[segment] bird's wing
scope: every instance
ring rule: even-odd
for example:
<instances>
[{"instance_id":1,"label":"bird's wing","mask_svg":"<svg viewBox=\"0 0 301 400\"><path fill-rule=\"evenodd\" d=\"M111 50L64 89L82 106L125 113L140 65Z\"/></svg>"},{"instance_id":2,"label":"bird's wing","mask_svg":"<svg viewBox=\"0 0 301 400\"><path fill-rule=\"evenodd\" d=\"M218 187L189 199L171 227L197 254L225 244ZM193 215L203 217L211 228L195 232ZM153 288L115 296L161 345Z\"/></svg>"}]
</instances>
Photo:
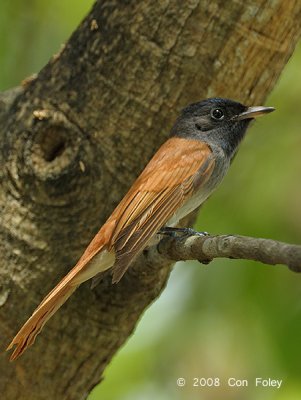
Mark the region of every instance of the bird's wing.
<instances>
[{"instance_id":1,"label":"bird's wing","mask_svg":"<svg viewBox=\"0 0 301 400\"><path fill-rule=\"evenodd\" d=\"M115 220L115 226L110 239L108 248L114 250L116 259L113 269L113 282L118 282L124 274L132 260L143 250L149 240L170 218L174 213L194 192L198 188L208 180L214 168L214 160L211 149L206 143L195 140L190 140L179 138L172 138L162 145L133 185L130 190L113 213L110 219Z\"/></svg>"}]
</instances>

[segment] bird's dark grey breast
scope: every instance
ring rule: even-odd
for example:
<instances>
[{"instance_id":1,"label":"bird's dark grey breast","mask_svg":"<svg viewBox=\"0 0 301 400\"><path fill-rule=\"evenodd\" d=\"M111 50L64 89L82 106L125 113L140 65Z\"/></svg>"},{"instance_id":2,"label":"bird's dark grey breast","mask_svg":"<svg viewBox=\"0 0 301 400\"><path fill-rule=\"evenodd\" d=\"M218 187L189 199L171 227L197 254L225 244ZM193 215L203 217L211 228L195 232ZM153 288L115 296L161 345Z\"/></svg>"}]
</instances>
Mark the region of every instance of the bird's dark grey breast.
<instances>
[{"instance_id":1,"label":"bird's dark grey breast","mask_svg":"<svg viewBox=\"0 0 301 400\"><path fill-rule=\"evenodd\" d=\"M227 172L229 168L230 164L230 160L229 158L221 146L208 142L208 144L212 151L212 156L214 160L214 168L209 179L207 181L204 186L204 190L205 189L211 192L215 189L222 180ZM198 172L198 174L202 174L201 168ZM201 183L200 186L201 189Z\"/></svg>"}]
</instances>

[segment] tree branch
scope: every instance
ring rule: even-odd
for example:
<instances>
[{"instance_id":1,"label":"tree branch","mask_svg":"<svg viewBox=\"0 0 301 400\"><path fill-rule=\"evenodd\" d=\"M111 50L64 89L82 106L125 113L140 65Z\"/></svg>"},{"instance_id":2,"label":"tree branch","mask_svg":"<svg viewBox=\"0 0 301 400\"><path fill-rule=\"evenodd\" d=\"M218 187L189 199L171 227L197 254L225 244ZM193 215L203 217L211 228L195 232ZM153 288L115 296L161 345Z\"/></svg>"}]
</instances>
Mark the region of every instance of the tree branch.
<instances>
[{"instance_id":1,"label":"tree branch","mask_svg":"<svg viewBox=\"0 0 301 400\"><path fill-rule=\"evenodd\" d=\"M301 246L286 243L274 240L236 235L194 236L196 235L183 238L174 238L168 237L161 240L157 246L157 249L160 255L175 261L193 260L197 260L202 263L206 264L210 262L215 258L227 258L253 260L272 265L281 264L287 265L289 269L295 272L301 272Z\"/></svg>"}]
</instances>

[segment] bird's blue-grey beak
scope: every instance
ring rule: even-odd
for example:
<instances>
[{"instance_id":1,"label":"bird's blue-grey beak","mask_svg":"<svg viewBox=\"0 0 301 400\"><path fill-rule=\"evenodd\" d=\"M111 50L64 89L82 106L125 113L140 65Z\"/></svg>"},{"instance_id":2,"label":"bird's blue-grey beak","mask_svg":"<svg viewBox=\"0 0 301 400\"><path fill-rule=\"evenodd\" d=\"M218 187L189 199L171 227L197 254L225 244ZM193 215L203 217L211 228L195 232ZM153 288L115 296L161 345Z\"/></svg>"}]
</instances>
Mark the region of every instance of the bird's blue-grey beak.
<instances>
[{"instance_id":1,"label":"bird's blue-grey beak","mask_svg":"<svg viewBox=\"0 0 301 400\"><path fill-rule=\"evenodd\" d=\"M245 111L231 118L232 121L240 121L240 120L256 118L257 117L274 111L275 109L274 107L254 106L252 107L250 107Z\"/></svg>"}]
</instances>

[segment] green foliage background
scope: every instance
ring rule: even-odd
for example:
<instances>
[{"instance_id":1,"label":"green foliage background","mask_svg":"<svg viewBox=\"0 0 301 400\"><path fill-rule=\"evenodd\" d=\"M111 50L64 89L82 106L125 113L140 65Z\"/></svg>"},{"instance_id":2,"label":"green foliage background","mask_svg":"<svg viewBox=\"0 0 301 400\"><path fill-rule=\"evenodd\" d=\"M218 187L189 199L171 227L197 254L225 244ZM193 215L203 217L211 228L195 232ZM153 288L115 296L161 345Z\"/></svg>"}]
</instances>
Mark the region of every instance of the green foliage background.
<instances>
[{"instance_id":1,"label":"green foliage background","mask_svg":"<svg viewBox=\"0 0 301 400\"><path fill-rule=\"evenodd\" d=\"M88 400L183 399L231 399L296 400L301 398L301 342L301 277L280 266L273 267L240 260L217 260L205 267L197 263L179 263L174 269L167 288L159 300L146 312L133 336L115 358L106 372L104 382L93 391ZM277 107L277 112L259 120L249 132L228 175L219 189L203 208L198 219L197 228L214 233L235 233L260 237L268 237L294 243L301 242L301 116L300 103L301 93L301 49L299 46L266 104ZM35 0L0 0L0 91L18 85L23 78L39 70L60 47L90 8L93 1L72 0L72 9L68 0L39 1ZM222 384L219 388L193 387L193 377L219 377ZM283 379L282 389L255 387L253 380L257 377ZM229 377L249 380L249 387L231 388L226 384ZM180 388L175 384L178 377L186 378L186 385Z\"/></svg>"}]
</instances>

